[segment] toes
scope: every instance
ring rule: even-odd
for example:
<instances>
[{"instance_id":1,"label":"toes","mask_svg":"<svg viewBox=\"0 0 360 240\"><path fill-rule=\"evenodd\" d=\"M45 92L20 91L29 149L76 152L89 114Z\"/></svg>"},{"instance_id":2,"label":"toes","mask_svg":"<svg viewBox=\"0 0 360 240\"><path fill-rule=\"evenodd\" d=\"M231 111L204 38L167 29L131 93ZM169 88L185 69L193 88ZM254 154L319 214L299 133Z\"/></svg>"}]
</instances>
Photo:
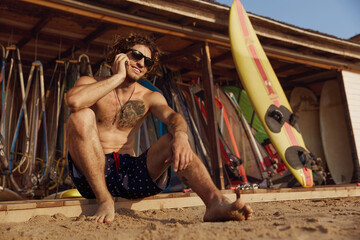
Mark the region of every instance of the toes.
<instances>
[{"instance_id":1,"label":"toes","mask_svg":"<svg viewBox=\"0 0 360 240\"><path fill-rule=\"evenodd\" d=\"M234 202L230 205L231 207L232 212L236 212L236 214L234 216L236 219L240 221L245 220L250 220L252 217L252 213L253 213L252 209L248 206L242 201L239 198L238 200Z\"/></svg>"},{"instance_id":2,"label":"toes","mask_svg":"<svg viewBox=\"0 0 360 240\"><path fill-rule=\"evenodd\" d=\"M231 203L230 201L225 199L223 202L216 206L216 205L208 209L207 210L204 216L204 221L222 221L235 220L237 221L250 220L252 217L253 212L251 208L245 204L242 200L238 199L234 202Z\"/></svg>"},{"instance_id":3,"label":"toes","mask_svg":"<svg viewBox=\"0 0 360 240\"><path fill-rule=\"evenodd\" d=\"M242 200L238 199L230 205L231 210L233 211L237 211L242 209L247 206L245 204Z\"/></svg>"},{"instance_id":4,"label":"toes","mask_svg":"<svg viewBox=\"0 0 360 240\"><path fill-rule=\"evenodd\" d=\"M248 206L246 204L242 210L246 220L250 220L252 218L253 210Z\"/></svg>"},{"instance_id":5,"label":"toes","mask_svg":"<svg viewBox=\"0 0 360 240\"><path fill-rule=\"evenodd\" d=\"M99 216L97 219L98 224L99 223L103 223L104 221L104 216Z\"/></svg>"},{"instance_id":6,"label":"toes","mask_svg":"<svg viewBox=\"0 0 360 240\"><path fill-rule=\"evenodd\" d=\"M108 223L112 221L112 218L108 217L105 217L104 222L104 223Z\"/></svg>"},{"instance_id":7,"label":"toes","mask_svg":"<svg viewBox=\"0 0 360 240\"><path fill-rule=\"evenodd\" d=\"M113 219L113 218L106 216L100 215L97 215L93 216L89 217L88 216L87 221L91 221L101 223L108 223L112 221Z\"/></svg>"}]
</instances>

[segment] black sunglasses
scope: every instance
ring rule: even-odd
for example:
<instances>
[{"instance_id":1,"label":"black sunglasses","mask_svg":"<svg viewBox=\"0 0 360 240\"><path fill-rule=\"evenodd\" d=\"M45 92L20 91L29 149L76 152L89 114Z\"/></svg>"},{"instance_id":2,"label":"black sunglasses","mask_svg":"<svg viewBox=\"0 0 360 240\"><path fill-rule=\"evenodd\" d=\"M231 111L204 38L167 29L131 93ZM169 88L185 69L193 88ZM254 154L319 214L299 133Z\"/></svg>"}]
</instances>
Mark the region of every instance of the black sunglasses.
<instances>
[{"instance_id":1,"label":"black sunglasses","mask_svg":"<svg viewBox=\"0 0 360 240\"><path fill-rule=\"evenodd\" d=\"M150 58L145 56L139 51L135 49L129 49L124 52L128 52L131 51L131 55L134 60L139 61L143 58L144 58L144 64L147 69L149 69L154 65L154 61Z\"/></svg>"}]
</instances>

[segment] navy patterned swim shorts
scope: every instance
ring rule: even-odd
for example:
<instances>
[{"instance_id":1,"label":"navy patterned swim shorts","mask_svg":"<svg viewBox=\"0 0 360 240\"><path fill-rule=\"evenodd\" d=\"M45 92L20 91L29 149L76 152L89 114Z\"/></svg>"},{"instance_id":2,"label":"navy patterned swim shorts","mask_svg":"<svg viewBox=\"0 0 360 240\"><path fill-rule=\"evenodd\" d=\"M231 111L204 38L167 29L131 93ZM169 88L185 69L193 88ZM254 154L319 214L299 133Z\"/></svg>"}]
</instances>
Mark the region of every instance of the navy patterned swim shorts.
<instances>
[{"instance_id":1,"label":"navy patterned swim shorts","mask_svg":"<svg viewBox=\"0 0 360 240\"><path fill-rule=\"evenodd\" d=\"M138 157L134 157L128 154L109 153L105 155L106 162L105 165L105 174L106 184L110 193L114 197L120 197L130 199L142 198L158 194L168 186L171 173L169 167L165 181L163 181L161 176L155 183L151 178L147 169L147 151L146 151ZM74 184L80 193L85 198L92 199L96 198L90 186L81 171L77 169L69 153L68 157L69 165L69 172ZM159 181L165 182L161 184Z\"/></svg>"}]
</instances>

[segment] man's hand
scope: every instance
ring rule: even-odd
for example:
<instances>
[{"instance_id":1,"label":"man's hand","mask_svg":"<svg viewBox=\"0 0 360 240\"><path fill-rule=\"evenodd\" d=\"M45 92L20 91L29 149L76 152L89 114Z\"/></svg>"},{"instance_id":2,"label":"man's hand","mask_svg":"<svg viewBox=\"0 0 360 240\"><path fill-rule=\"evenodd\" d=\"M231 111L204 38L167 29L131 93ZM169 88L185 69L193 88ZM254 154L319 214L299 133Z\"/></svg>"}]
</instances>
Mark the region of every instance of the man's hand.
<instances>
[{"instance_id":1,"label":"man's hand","mask_svg":"<svg viewBox=\"0 0 360 240\"><path fill-rule=\"evenodd\" d=\"M186 169L193 159L193 153L188 140L188 134L182 131L178 131L174 133L172 145L172 149L173 153L172 157L173 167L174 172L180 172Z\"/></svg>"},{"instance_id":2,"label":"man's hand","mask_svg":"<svg viewBox=\"0 0 360 240\"><path fill-rule=\"evenodd\" d=\"M130 61L127 55L123 53L119 53L121 54L116 55L111 69L114 75L117 74L121 74L123 78L121 79L125 79L126 78L127 70L128 66L129 68L129 61Z\"/></svg>"}]
</instances>

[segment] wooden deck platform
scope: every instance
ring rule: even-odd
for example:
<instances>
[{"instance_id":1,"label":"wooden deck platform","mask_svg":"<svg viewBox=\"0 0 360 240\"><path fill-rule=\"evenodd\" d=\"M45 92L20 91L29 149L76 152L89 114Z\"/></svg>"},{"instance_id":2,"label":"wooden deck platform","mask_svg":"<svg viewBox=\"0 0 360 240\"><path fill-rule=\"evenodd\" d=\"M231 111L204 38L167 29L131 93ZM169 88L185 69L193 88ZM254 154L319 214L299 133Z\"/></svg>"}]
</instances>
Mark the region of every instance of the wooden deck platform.
<instances>
[{"instance_id":1,"label":"wooden deck platform","mask_svg":"<svg viewBox=\"0 0 360 240\"><path fill-rule=\"evenodd\" d=\"M94 213L97 206L95 200L88 200L81 197L76 199L52 199L36 200L16 201L0 202L0 222L22 222L26 221L32 217L38 215L53 215L57 213L61 213L68 217L75 217L82 214L86 215L90 215ZM282 201L287 200L317 199L332 198L355 197L360 197L360 187L355 184L347 185L325 186L310 188L298 188L268 189L246 190L238 191L242 199L247 203L256 202ZM203 203L196 193L168 193L138 200L128 200L121 198L117 198L115 204L116 209L125 208L141 211L145 210L171 208L176 208L202 206ZM232 200L236 200L236 194L235 190L224 190L222 193Z\"/></svg>"}]
</instances>

